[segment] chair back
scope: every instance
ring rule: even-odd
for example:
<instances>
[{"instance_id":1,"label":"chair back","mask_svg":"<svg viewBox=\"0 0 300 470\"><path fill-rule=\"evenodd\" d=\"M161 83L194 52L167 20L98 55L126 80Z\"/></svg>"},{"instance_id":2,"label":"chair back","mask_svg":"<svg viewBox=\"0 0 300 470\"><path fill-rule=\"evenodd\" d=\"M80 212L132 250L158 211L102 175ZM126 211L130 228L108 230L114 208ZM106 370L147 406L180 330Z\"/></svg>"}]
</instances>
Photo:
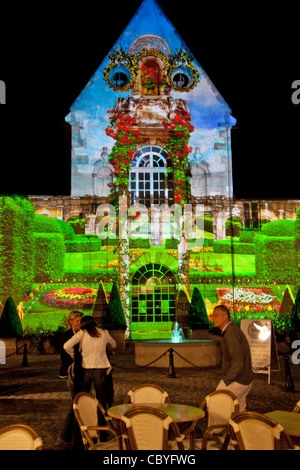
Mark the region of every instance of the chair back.
<instances>
[{"instance_id":1,"label":"chair back","mask_svg":"<svg viewBox=\"0 0 300 470\"><path fill-rule=\"evenodd\" d=\"M85 392L79 392L75 397L73 403L73 408L75 416L80 428L85 427L94 427L98 426L98 407L100 404L96 398L89 394ZM92 438L97 436L97 430L90 430L89 433Z\"/></svg>"},{"instance_id":2,"label":"chair back","mask_svg":"<svg viewBox=\"0 0 300 470\"><path fill-rule=\"evenodd\" d=\"M84 447L86 449L96 450L98 448L104 448L105 444L100 442L99 435L100 437L99 431L106 431L112 434L116 442L108 441L114 445L111 449L105 449L108 450L115 450L116 448L121 449L117 431L110 421L111 421L106 412L98 400L91 395L85 392L80 392L74 397L73 406L74 414L80 429L81 434ZM99 426L99 413L103 415L106 424Z\"/></svg>"},{"instance_id":3,"label":"chair back","mask_svg":"<svg viewBox=\"0 0 300 470\"><path fill-rule=\"evenodd\" d=\"M237 450L278 450L281 448L280 441L282 437L286 448L293 450L294 446L291 439L280 424L268 417L256 412L249 412L245 411L237 414L229 420L229 430L232 442Z\"/></svg>"},{"instance_id":4,"label":"chair back","mask_svg":"<svg viewBox=\"0 0 300 470\"><path fill-rule=\"evenodd\" d=\"M207 412L207 427L218 425L218 424L223 425L227 424L232 415L239 412L239 404L236 396L231 392L227 390L217 390L205 397L204 402L200 406L202 409L206 404Z\"/></svg>"},{"instance_id":5,"label":"chair back","mask_svg":"<svg viewBox=\"0 0 300 470\"><path fill-rule=\"evenodd\" d=\"M178 427L171 417L162 411L148 406L137 406L125 412L120 423L122 428L122 436L126 446L127 450L168 450L169 431L172 430L176 439L178 449L184 450L182 442L183 438L180 434Z\"/></svg>"},{"instance_id":6,"label":"chair back","mask_svg":"<svg viewBox=\"0 0 300 470\"><path fill-rule=\"evenodd\" d=\"M38 435L35 430L30 427L26 425L20 424L16 424L12 425L9 425L0 429L0 450L43 450L43 444L42 440Z\"/></svg>"},{"instance_id":7,"label":"chair back","mask_svg":"<svg viewBox=\"0 0 300 470\"><path fill-rule=\"evenodd\" d=\"M296 404L294 408L293 407L293 412L300 413L300 399Z\"/></svg>"},{"instance_id":8,"label":"chair back","mask_svg":"<svg viewBox=\"0 0 300 470\"><path fill-rule=\"evenodd\" d=\"M132 388L127 394L124 399L123 403L137 403L135 404L142 403L170 403L170 399L168 393L159 386L154 384L141 384Z\"/></svg>"}]
</instances>

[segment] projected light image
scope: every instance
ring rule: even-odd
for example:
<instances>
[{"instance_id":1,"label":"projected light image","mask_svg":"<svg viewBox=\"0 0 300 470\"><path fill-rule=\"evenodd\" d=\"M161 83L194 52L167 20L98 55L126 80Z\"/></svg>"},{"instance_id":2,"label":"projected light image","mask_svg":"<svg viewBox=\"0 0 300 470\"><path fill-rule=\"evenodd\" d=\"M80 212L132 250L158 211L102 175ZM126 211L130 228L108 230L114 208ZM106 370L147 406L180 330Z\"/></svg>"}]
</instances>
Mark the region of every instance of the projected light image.
<instances>
[{"instance_id":1,"label":"projected light image","mask_svg":"<svg viewBox=\"0 0 300 470\"><path fill-rule=\"evenodd\" d=\"M94 316L100 325L105 321L109 304L119 296L126 325L126 338L171 338L171 330L175 320L181 318L179 327L189 328L192 338L195 330L214 326L211 317L214 306L221 303L229 307L234 321L238 324L243 318L272 319L276 330L293 331L300 322L294 308L299 282L300 201L276 201L234 200L231 155L231 130L236 121L230 108L158 5L155 0L144 0L138 11L73 104L66 119L72 129L72 193L70 197L36 196L28 198L2 196L0 203L0 309L4 312L8 297L13 299L25 333L33 329L54 331L60 327L71 310L78 309ZM190 316L199 308L201 315L195 319Z\"/></svg>"}]
</instances>

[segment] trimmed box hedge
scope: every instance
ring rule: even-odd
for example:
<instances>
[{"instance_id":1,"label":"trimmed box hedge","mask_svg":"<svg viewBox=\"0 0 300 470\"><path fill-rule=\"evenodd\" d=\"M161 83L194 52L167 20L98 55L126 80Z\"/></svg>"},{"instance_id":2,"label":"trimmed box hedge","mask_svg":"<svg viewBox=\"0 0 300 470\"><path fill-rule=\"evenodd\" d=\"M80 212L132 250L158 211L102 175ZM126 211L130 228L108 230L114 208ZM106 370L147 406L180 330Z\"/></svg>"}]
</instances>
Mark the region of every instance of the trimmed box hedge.
<instances>
[{"instance_id":1,"label":"trimmed box hedge","mask_svg":"<svg viewBox=\"0 0 300 470\"><path fill-rule=\"evenodd\" d=\"M275 279L279 283L293 283L295 279L297 267L297 258L295 248L295 237L280 237L261 235L255 238L256 272L257 277L266 277L270 279Z\"/></svg>"},{"instance_id":2,"label":"trimmed box hedge","mask_svg":"<svg viewBox=\"0 0 300 470\"><path fill-rule=\"evenodd\" d=\"M62 234L60 233L35 233L33 234L35 250L34 266L35 278L35 282L44 282L53 279L63 277L64 269L64 264L65 246Z\"/></svg>"}]
</instances>

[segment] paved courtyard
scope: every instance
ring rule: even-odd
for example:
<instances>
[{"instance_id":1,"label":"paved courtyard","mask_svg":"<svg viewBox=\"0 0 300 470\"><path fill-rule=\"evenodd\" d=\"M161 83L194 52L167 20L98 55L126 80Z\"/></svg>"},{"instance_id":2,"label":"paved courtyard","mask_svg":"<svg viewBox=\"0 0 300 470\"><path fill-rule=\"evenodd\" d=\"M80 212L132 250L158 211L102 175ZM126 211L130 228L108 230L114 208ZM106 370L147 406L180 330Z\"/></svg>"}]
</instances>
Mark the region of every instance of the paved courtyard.
<instances>
[{"instance_id":1,"label":"paved courtyard","mask_svg":"<svg viewBox=\"0 0 300 470\"><path fill-rule=\"evenodd\" d=\"M14 355L7 358L7 365L0 365L0 427L15 423L22 423L32 426L40 434L46 450L58 450L57 440L62 422L71 402L68 393L65 380L57 377L61 358L57 355L36 356L28 355L28 367L22 367L22 355ZM171 379L168 374L168 369L158 368L142 368L135 366L133 353L111 355L115 395L114 404L122 402L127 392L132 386L143 383L156 383L168 391L172 402L182 403L197 406L207 394L214 390L220 378L220 367L202 369L194 368L175 369L176 377ZM248 398L248 409L262 413L278 409L291 411L296 403L300 398L300 366L290 364L295 392L287 391L285 387L285 373L284 362L281 355L280 360L280 369L271 373L271 381L269 385L265 374L254 374L253 386ZM202 430L205 420L200 420L198 430L200 434Z\"/></svg>"}]
</instances>

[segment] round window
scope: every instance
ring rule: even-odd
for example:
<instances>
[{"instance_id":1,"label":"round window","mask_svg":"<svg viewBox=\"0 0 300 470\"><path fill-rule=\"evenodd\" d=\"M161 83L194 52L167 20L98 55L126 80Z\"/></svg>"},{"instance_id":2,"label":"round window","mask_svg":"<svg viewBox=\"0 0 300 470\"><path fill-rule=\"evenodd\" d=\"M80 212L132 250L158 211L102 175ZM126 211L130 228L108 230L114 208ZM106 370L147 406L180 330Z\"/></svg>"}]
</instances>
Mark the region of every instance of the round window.
<instances>
[{"instance_id":1,"label":"round window","mask_svg":"<svg viewBox=\"0 0 300 470\"><path fill-rule=\"evenodd\" d=\"M111 85L115 88L121 88L127 85L128 85L131 80L131 73L129 69L127 67L123 66L116 66L111 69L108 78Z\"/></svg>"}]
</instances>

